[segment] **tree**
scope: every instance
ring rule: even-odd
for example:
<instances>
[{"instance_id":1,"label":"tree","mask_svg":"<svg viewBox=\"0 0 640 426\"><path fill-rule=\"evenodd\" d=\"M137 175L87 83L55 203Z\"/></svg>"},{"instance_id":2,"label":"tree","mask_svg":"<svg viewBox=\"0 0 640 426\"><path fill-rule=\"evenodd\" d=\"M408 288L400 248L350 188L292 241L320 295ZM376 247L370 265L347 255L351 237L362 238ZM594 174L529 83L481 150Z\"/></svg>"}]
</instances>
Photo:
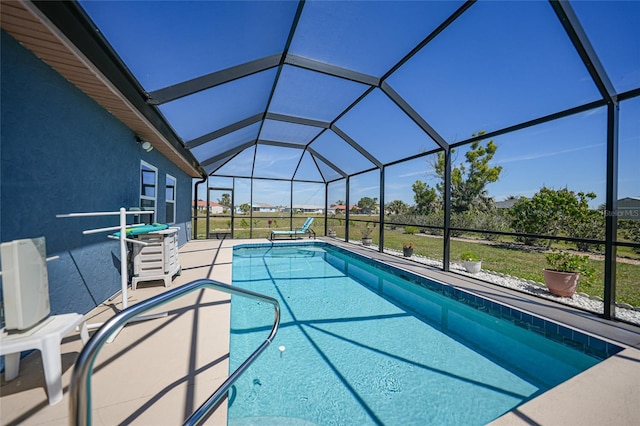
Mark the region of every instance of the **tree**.
<instances>
[{"instance_id":1,"label":"tree","mask_svg":"<svg viewBox=\"0 0 640 426\"><path fill-rule=\"evenodd\" d=\"M386 204L385 209L389 214L394 215L403 214L409 211L409 207L407 204L400 200L395 200L391 202Z\"/></svg>"},{"instance_id":2,"label":"tree","mask_svg":"<svg viewBox=\"0 0 640 426\"><path fill-rule=\"evenodd\" d=\"M557 236L561 232L571 236L582 238L601 238L598 229L603 230L604 221L599 222L596 216L603 217L596 211L591 211L588 206L588 202L596 197L595 193L574 192L564 188L559 190L543 187L531 199L522 198L510 209L511 223L512 228L517 232L533 234ZM524 243L530 245L536 244L537 239L525 236ZM579 249L586 249L589 245L579 245ZM547 249L551 246L552 240L548 240Z\"/></svg>"},{"instance_id":3,"label":"tree","mask_svg":"<svg viewBox=\"0 0 640 426\"><path fill-rule=\"evenodd\" d=\"M364 214L371 214L375 212L376 210L377 202L378 198L363 197L358 201L357 205L360 209L360 212Z\"/></svg>"},{"instance_id":4,"label":"tree","mask_svg":"<svg viewBox=\"0 0 640 426\"><path fill-rule=\"evenodd\" d=\"M231 195L227 194L222 194L222 198L218 198L218 204L219 204L226 207L231 207Z\"/></svg>"},{"instance_id":5,"label":"tree","mask_svg":"<svg viewBox=\"0 0 640 426\"><path fill-rule=\"evenodd\" d=\"M247 203L244 203L239 206L240 211L244 214L248 214L250 211L251 210L251 206Z\"/></svg>"},{"instance_id":6,"label":"tree","mask_svg":"<svg viewBox=\"0 0 640 426\"><path fill-rule=\"evenodd\" d=\"M218 199L218 203L225 207L226 207L225 210L229 209L231 206L231 199L230 194L226 193L223 193L221 199Z\"/></svg>"},{"instance_id":7,"label":"tree","mask_svg":"<svg viewBox=\"0 0 640 426\"><path fill-rule=\"evenodd\" d=\"M417 179L416 182L412 185L412 189L414 192L414 200L416 204L415 211L418 214L427 214L433 211L437 211L437 199L438 199L435 188L430 187L429 185Z\"/></svg>"},{"instance_id":8,"label":"tree","mask_svg":"<svg viewBox=\"0 0 640 426\"><path fill-rule=\"evenodd\" d=\"M580 238L596 239L601 240L605 240L605 218L601 211L587 209L579 209L569 220L566 227L566 232L570 235ZM585 251L598 250L602 245L583 242L576 242L577 250Z\"/></svg>"},{"instance_id":9,"label":"tree","mask_svg":"<svg viewBox=\"0 0 640 426\"><path fill-rule=\"evenodd\" d=\"M640 221L634 220L622 220L618 219L618 229L620 230L623 237L631 242L640 243ZM633 249L635 252L640 254L640 247L634 247Z\"/></svg>"},{"instance_id":10,"label":"tree","mask_svg":"<svg viewBox=\"0 0 640 426\"><path fill-rule=\"evenodd\" d=\"M451 210L455 213L460 213L468 210L473 206L479 207L486 206L491 203L491 198L487 196L486 186L490 183L497 181L503 166L496 166L490 167L489 163L497 151L497 145L491 140L484 145L482 139L471 143L469 151L465 155L465 162L451 169ZM433 165L435 172L440 178L441 182L436 185L441 197L444 192L445 152L439 152ZM483 135L486 131L482 131L473 134L474 137ZM452 154L456 151L452 149Z\"/></svg>"}]
</instances>

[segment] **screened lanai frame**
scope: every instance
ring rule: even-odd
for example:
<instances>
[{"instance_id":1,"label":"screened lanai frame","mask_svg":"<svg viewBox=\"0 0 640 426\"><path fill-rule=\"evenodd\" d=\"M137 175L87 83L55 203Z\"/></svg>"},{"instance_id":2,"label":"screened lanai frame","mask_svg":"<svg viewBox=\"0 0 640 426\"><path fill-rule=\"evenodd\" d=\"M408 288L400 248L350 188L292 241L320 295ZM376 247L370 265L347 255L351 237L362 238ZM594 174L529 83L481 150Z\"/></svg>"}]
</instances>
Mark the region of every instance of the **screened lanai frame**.
<instances>
[{"instance_id":1,"label":"screened lanai frame","mask_svg":"<svg viewBox=\"0 0 640 426\"><path fill-rule=\"evenodd\" d=\"M364 173L379 171L379 205L385 206L386 168L440 152L445 152L446 165L444 177L443 268L449 270L451 232L458 230L509 235L528 235L505 232L451 227L451 149L465 146L477 140L484 140L601 108L606 109L606 212L617 212L619 104L640 95L637 85L618 94L571 4L565 1L549 1L550 5L597 91L597 98L563 109L495 129L479 136L456 141L444 136L412 106L402 92L389 83L394 74L449 27L475 7L475 1L448 4L452 10L423 38L406 50L405 54L379 74L353 69L289 52L304 10L315 2L297 2L291 26L285 29L286 43L281 51L206 74L195 75L192 79L146 90L136 78L135 69L129 70L124 59L119 57L117 46L110 48L108 31L103 36L95 31L96 25L78 4L48 5L44 2L36 2L43 11L63 24L70 19L79 21L84 30L75 27L75 40L85 37L94 42L81 41L113 81L126 80L117 85L128 97L136 99L135 105L179 151L188 150L185 155L196 161L203 175L249 179L253 182L265 179L255 173L256 148L270 146L303 151L297 169L305 156L312 159L326 188L337 182L346 181L345 205L351 205L349 186L350 180ZM218 127L185 137L181 132L183 125L172 119L171 103L248 78L264 78L269 72L276 75L263 108L257 107L239 120L218 123ZM391 103L423 134L429 145L418 153L386 161L379 158L340 122L345 115L362 104L372 92ZM304 74L308 72L339 79L365 89L333 117L312 118L294 115L294 111L274 111L269 107L277 102L277 88L287 75ZM637 245L616 240L616 217L608 214L605 221L605 241L565 237L555 238L563 241L604 243L605 251L604 317L615 317L616 247ZM356 154L361 170L348 170L337 164L343 159L331 157L329 152L320 152L313 144L327 134L344 142L346 148ZM254 164L249 175L239 176L224 173L225 167L245 151L254 149ZM385 217L383 208L379 210L379 249L383 250ZM295 173L288 178L269 178L277 181L302 182L308 181L297 178ZM204 149L213 141L219 142L224 150ZM325 194L325 230L327 222L328 198ZM268 138L263 138L263 130L274 130ZM349 227L345 228L345 239L349 241ZM544 239L555 239L545 234ZM300 135L308 139L297 140ZM347 207L347 224L350 213ZM279 130L283 137L276 137Z\"/></svg>"}]
</instances>

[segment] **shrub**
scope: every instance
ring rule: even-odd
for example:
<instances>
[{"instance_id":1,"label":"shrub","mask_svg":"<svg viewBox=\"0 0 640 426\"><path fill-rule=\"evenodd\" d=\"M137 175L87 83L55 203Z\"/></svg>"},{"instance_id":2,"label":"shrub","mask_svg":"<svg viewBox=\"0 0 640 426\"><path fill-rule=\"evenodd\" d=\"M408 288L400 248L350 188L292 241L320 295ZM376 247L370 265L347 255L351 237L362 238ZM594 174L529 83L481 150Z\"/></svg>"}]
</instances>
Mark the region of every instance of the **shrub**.
<instances>
[{"instance_id":1,"label":"shrub","mask_svg":"<svg viewBox=\"0 0 640 426\"><path fill-rule=\"evenodd\" d=\"M469 212L465 212L463 213L452 213L451 215L450 226L456 228L472 228L473 220L473 215ZM452 237L458 237L462 235L463 231L456 230L452 230L450 233Z\"/></svg>"},{"instance_id":2,"label":"shrub","mask_svg":"<svg viewBox=\"0 0 640 426\"><path fill-rule=\"evenodd\" d=\"M604 240L605 238L605 218L600 211L592 210L582 210L569 220L567 224L567 232L570 232L570 235L580 238L584 238ZM597 251L601 249L601 245L583 242L575 242L579 251Z\"/></svg>"},{"instance_id":3,"label":"shrub","mask_svg":"<svg viewBox=\"0 0 640 426\"><path fill-rule=\"evenodd\" d=\"M412 226L406 226L404 229L405 234L409 234L412 235L418 233L419 230L418 227Z\"/></svg>"},{"instance_id":4,"label":"shrub","mask_svg":"<svg viewBox=\"0 0 640 426\"><path fill-rule=\"evenodd\" d=\"M474 218L474 223L473 227L480 230L501 231L507 232L511 231L509 221L504 211L495 208L487 211L477 211ZM500 239L500 235L496 234L482 234L483 238L492 241L496 241Z\"/></svg>"},{"instance_id":5,"label":"shrub","mask_svg":"<svg viewBox=\"0 0 640 426\"><path fill-rule=\"evenodd\" d=\"M588 208L588 201L594 199L596 195L592 193L576 193L565 188L558 190L543 187L530 199L522 198L510 209L511 225L514 231L522 233L557 236L560 232L570 235L574 235L578 232L588 233L593 231L594 227L588 223L595 218ZM524 244L539 245L542 240L523 236ZM552 240L548 240L547 248L551 246Z\"/></svg>"},{"instance_id":6,"label":"shrub","mask_svg":"<svg viewBox=\"0 0 640 426\"><path fill-rule=\"evenodd\" d=\"M640 221L632 220L618 220L618 226L621 231L623 238L636 243L640 243ZM640 253L640 248L634 246L633 250L637 253Z\"/></svg>"}]
</instances>

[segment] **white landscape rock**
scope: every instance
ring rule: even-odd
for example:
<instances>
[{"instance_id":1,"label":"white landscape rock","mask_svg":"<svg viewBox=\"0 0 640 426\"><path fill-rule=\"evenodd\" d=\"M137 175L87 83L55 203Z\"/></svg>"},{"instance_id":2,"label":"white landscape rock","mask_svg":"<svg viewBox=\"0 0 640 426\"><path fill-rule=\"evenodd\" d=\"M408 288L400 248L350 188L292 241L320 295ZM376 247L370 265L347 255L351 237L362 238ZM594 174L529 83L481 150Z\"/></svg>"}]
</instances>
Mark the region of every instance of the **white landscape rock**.
<instances>
[{"instance_id":1,"label":"white landscape rock","mask_svg":"<svg viewBox=\"0 0 640 426\"><path fill-rule=\"evenodd\" d=\"M576 293L571 297L562 297L551 294L543 283L538 283L534 281L522 279L499 273L486 270L482 270L477 273L471 274L467 272L462 265L452 263L449 269L458 273L484 281L525 292L544 298L556 301L560 303L580 308L591 312L604 313L604 304L602 298L595 296L590 296L583 293ZM640 324L640 309L627 304L617 304L615 310L616 318L628 322L636 324ZM442 268L442 262L418 255L413 255L411 260L433 267ZM403 254L393 250L385 249L385 253L397 256Z\"/></svg>"}]
</instances>

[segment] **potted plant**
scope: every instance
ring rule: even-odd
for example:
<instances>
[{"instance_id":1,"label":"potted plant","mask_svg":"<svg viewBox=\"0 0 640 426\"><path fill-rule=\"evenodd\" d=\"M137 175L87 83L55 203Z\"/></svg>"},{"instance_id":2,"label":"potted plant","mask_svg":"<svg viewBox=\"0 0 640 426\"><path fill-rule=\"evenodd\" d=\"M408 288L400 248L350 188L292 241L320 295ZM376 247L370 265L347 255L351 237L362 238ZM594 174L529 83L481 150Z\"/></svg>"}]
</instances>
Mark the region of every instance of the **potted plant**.
<instances>
[{"instance_id":1,"label":"potted plant","mask_svg":"<svg viewBox=\"0 0 640 426\"><path fill-rule=\"evenodd\" d=\"M328 230L328 236L332 238L335 238L337 234L335 230L336 229L330 228Z\"/></svg>"},{"instance_id":2,"label":"potted plant","mask_svg":"<svg viewBox=\"0 0 640 426\"><path fill-rule=\"evenodd\" d=\"M413 255L413 251L414 245L412 242L403 242L403 256L406 257L410 257Z\"/></svg>"},{"instance_id":3,"label":"potted plant","mask_svg":"<svg viewBox=\"0 0 640 426\"><path fill-rule=\"evenodd\" d=\"M594 275L595 269L589 265L589 257L570 253L565 251L553 251L545 256L548 268L542 270L546 286L552 294L565 297L571 297L575 293L581 273L587 279Z\"/></svg>"},{"instance_id":4,"label":"potted plant","mask_svg":"<svg viewBox=\"0 0 640 426\"><path fill-rule=\"evenodd\" d=\"M465 251L461 254L461 258L464 267L467 272L474 274L480 272L481 268L481 261L478 255L471 251Z\"/></svg>"},{"instance_id":5,"label":"potted plant","mask_svg":"<svg viewBox=\"0 0 640 426\"><path fill-rule=\"evenodd\" d=\"M373 227L369 224L367 224L361 231L362 239L362 243L364 246L368 246L372 244L372 239L371 234L373 230Z\"/></svg>"}]
</instances>

